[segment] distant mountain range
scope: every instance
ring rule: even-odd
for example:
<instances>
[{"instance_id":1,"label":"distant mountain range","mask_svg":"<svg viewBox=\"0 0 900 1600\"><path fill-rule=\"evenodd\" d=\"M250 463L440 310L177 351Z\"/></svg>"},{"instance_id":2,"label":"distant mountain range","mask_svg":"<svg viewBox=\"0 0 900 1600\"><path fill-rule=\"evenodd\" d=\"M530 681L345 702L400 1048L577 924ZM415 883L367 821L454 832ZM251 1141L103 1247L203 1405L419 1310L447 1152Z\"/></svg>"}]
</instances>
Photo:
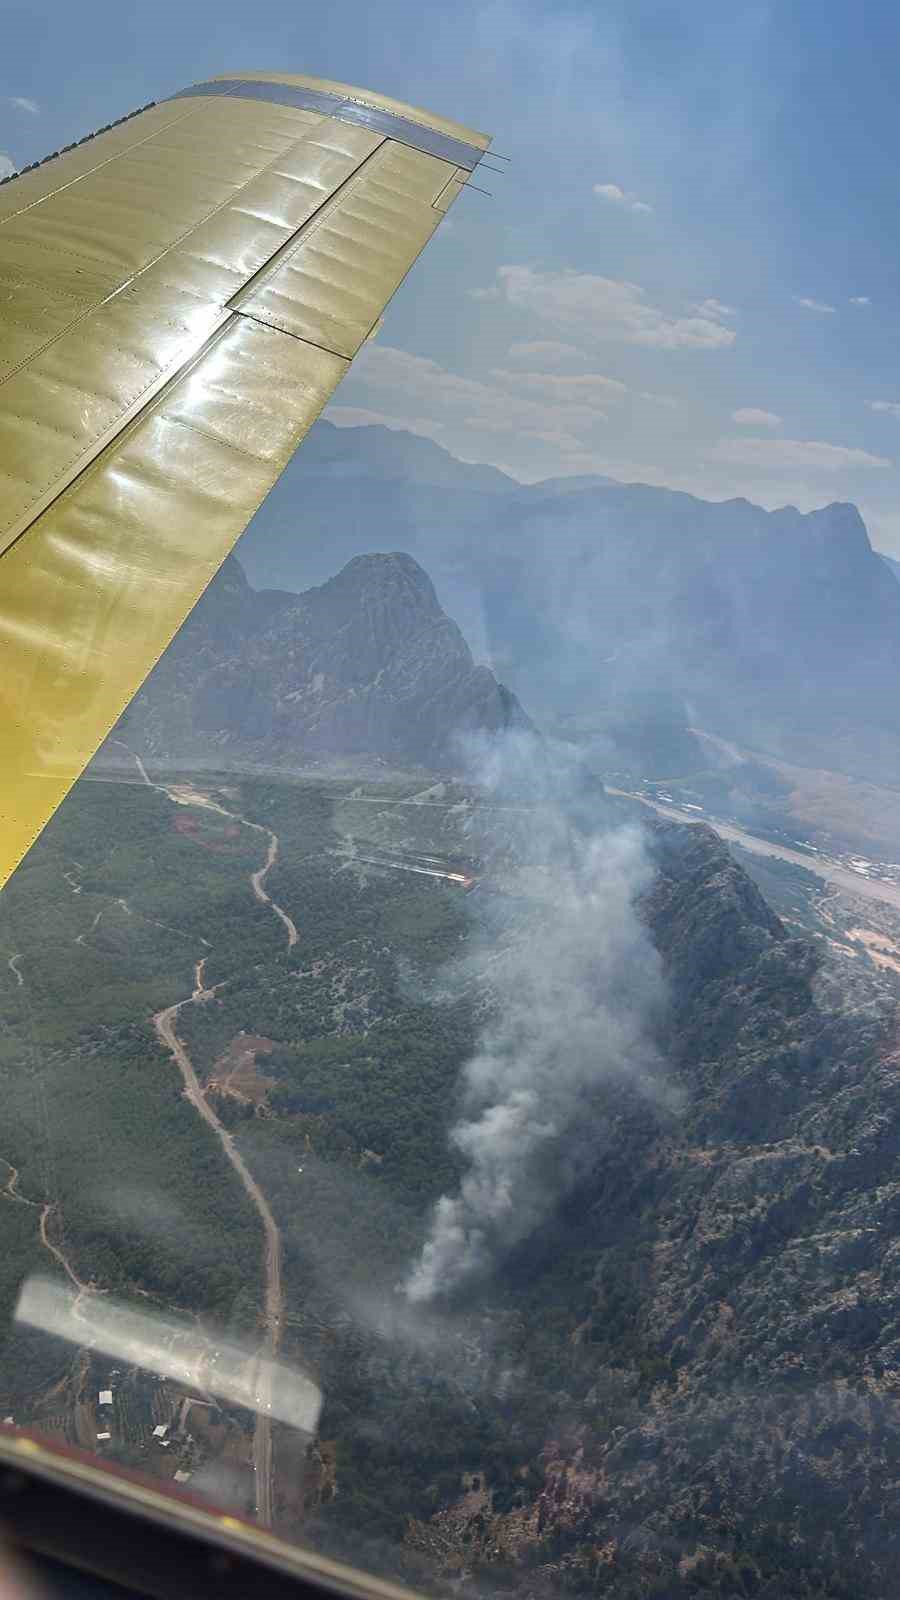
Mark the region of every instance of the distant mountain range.
<instances>
[{"instance_id":1,"label":"distant mountain range","mask_svg":"<svg viewBox=\"0 0 900 1600\"><path fill-rule=\"evenodd\" d=\"M519 704L484 665L477 666L459 628L440 608L431 580L411 556L396 553L359 556L321 586L299 595L280 590L254 591L235 556L229 558L115 732L156 757L175 760L221 757L223 752L271 764L333 756L370 758L398 766L460 766L460 737L531 725Z\"/></svg>"},{"instance_id":2,"label":"distant mountain range","mask_svg":"<svg viewBox=\"0 0 900 1600\"><path fill-rule=\"evenodd\" d=\"M252 583L299 589L321 583L348 559L374 550L403 549L421 563L475 651L545 725L567 726L609 744L609 763L676 771L691 757L691 725L800 765L828 767L892 783L900 782L900 591L888 563L873 551L857 508L840 502L805 515L790 507L769 513L745 500L711 503L674 491L592 477L521 485L493 468L460 462L431 441L377 426L341 429L320 421L245 535L239 550Z\"/></svg>"}]
</instances>

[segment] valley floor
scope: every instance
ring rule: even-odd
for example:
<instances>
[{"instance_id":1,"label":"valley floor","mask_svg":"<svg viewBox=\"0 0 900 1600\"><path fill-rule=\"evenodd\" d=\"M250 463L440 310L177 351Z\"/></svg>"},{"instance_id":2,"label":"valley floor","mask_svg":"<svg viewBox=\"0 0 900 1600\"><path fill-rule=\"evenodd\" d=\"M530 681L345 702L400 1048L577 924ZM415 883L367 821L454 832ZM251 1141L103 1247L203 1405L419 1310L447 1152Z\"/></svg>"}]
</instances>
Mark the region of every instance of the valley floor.
<instances>
[{"instance_id":1,"label":"valley floor","mask_svg":"<svg viewBox=\"0 0 900 1600\"><path fill-rule=\"evenodd\" d=\"M698 816L697 811L651 799L644 794L608 786L608 793L640 802L660 815L679 822L694 825L705 823L724 839L737 844L754 854L772 857L803 867L851 894L880 901L900 910L900 883L865 876L848 868L820 851L813 855L758 836L712 815Z\"/></svg>"}]
</instances>

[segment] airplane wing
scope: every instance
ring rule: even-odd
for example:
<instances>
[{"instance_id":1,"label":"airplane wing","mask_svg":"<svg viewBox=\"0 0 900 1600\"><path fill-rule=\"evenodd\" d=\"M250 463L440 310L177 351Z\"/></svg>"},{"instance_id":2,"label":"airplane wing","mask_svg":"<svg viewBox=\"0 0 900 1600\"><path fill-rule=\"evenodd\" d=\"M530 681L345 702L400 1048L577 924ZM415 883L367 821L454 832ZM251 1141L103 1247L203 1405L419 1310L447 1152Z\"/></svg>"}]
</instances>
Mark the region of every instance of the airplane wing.
<instances>
[{"instance_id":1,"label":"airplane wing","mask_svg":"<svg viewBox=\"0 0 900 1600\"><path fill-rule=\"evenodd\" d=\"M307 77L251 73L198 84L134 114L0 184L0 883L5 882L165 650L380 319L384 307L489 146L486 136L381 95Z\"/></svg>"}]
</instances>

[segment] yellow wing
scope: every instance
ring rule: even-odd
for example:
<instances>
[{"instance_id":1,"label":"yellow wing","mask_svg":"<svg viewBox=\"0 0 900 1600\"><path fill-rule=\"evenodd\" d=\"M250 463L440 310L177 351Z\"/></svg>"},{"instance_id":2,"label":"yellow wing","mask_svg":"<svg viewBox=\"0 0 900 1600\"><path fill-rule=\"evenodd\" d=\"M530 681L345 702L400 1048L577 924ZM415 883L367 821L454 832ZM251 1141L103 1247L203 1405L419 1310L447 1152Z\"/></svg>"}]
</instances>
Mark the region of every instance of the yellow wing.
<instances>
[{"instance_id":1,"label":"yellow wing","mask_svg":"<svg viewBox=\"0 0 900 1600\"><path fill-rule=\"evenodd\" d=\"M490 143L484 135L377 94L307 77L249 74L194 85L0 184L0 883L5 881L103 740L195 604L379 320L383 309Z\"/></svg>"}]
</instances>

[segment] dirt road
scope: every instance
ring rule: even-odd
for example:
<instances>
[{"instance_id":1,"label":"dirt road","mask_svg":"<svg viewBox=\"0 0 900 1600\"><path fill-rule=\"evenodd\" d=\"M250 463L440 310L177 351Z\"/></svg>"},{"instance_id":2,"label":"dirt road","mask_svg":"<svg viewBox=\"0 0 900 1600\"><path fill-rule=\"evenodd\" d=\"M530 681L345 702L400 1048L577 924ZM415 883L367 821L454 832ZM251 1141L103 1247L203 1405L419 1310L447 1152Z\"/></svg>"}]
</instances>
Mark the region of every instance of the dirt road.
<instances>
[{"instance_id":1,"label":"dirt road","mask_svg":"<svg viewBox=\"0 0 900 1600\"><path fill-rule=\"evenodd\" d=\"M82 1298L94 1292L104 1292L96 1290L93 1284L84 1282L74 1269L61 1246L54 1243L50 1236L50 1222L58 1208L56 1203L47 1202L42 1206L39 1228L42 1244L63 1269L77 1292L72 1307L73 1316L78 1317Z\"/></svg>"},{"instance_id":2,"label":"dirt road","mask_svg":"<svg viewBox=\"0 0 900 1600\"><path fill-rule=\"evenodd\" d=\"M263 886L266 876L278 857L279 843L278 836L269 830L261 830L268 833L269 841L266 862L262 868L251 875L251 882L254 894L260 902L269 906L282 922L286 929L288 938L288 948L292 948L298 941L298 933L295 924L286 912L272 900ZM252 828L261 828L259 824L251 823L239 816L237 820Z\"/></svg>"},{"instance_id":3,"label":"dirt road","mask_svg":"<svg viewBox=\"0 0 900 1600\"><path fill-rule=\"evenodd\" d=\"M280 1232L264 1194L251 1174L229 1131L224 1127L204 1095L186 1047L176 1032L176 1019L183 1006L207 1002L219 986L205 987L205 969L207 956L194 962L194 990L189 997L153 1015L152 1022L161 1044L170 1051L182 1075L185 1095L206 1124L212 1129L263 1223L265 1290L263 1312L264 1336L257 1356L254 1389L257 1407L253 1444L257 1521L271 1527L273 1511L273 1473L270 1388L272 1368L280 1346L284 1314L281 1268L282 1252ZM279 837L269 828L235 813L187 783L169 786L152 781L140 756L130 750L144 784L164 794L176 804L211 810L267 837L267 852L262 866L249 875L253 897L273 911L286 930L288 949L297 944L299 935L292 918L267 894L265 879L279 857Z\"/></svg>"},{"instance_id":4,"label":"dirt road","mask_svg":"<svg viewBox=\"0 0 900 1600\"><path fill-rule=\"evenodd\" d=\"M260 824L230 810L189 784L166 786L151 779L141 758L137 753L130 751L145 785L165 794L176 804L211 810L267 837L268 841L267 855L262 867L250 875L250 880L253 894L260 903L269 906L285 927L289 949L295 947L299 937L296 926L286 911L273 900L264 886L267 875L278 859L280 844L278 836L264 825ZM121 741L115 741L123 748L128 749Z\"/></svg>"},{"instance_id":5,"label":"dirt road","mask_svg":"<svg viewBox=\"0 0 900 1600\"><path fill-rule=\"evenodd\" d=\"M269 1381L269 1369L266 1365L275 1359L280 1343L284 1309L281 1275L281 1240L280 1233L264 1194L250 1172L230 1133L221 1123L204 1095L188 1052L177 1034L175 1024L178 1013L183 1006L204 1001L213 993L201 987L204 962L199 961L195 970L196 988L189 998L155 1014L152 1021L160 1042L171 1052L182 1075L186 1095L197 1112L218 1137L227 1158L236 1172L263 1225L265 1278L264 1337L259 1353L256 1394L258 1407L253 1444L253 1455L256 1483L256 1514L260 1523L268 1527L272 1520L272 1454Z\"/></svg>"},{"instance_id":6,"label":"dirt road","mask_svg":"<svg viewBox=\"0 0 900 1600\"><path fill-rule=\"evenodd\" d=\"M9 1168L10 1177L0 1193L5 1198L16 1203L37 1208L38 1202L28 1199L19 1192L18 1188L19 1170L4 1158L0 1158L3 1164Z\"/></svg>"}]
</instances>

